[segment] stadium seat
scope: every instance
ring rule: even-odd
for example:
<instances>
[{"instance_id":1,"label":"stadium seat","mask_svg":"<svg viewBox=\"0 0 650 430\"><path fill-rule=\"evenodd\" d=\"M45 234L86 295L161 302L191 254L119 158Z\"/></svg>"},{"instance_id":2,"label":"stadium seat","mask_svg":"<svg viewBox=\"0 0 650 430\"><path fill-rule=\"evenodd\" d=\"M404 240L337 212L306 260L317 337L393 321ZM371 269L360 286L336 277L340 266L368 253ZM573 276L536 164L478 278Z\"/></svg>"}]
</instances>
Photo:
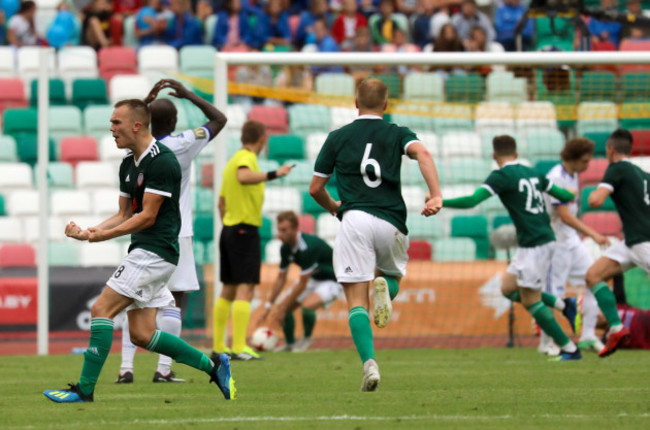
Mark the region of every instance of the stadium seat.
<instances>
[{"instance_id":1,"label":"stadium seat","mask_svg":"<svg viewBox=\"0 0 650 430\"><path fill-rule=\"evenodd\" d=\"M96 139L100 139L108 133L110 133L110 118L114 109L111 105L92 105L85 108L83 116L84 116L84 120L85 134L93 137Z\"/></svg>"},{"instance_id":2,"label":"stadium seat","mask_svg":"<svg viewBox=\"0 0 650 430\"><path fill-rule=\"evenodd\" d=\"M310 133L317 132L323 132L328 133L330 130L330 116L329 107L325 106L305 104L294 104L288 108L289 127L291 134L297 134L304 137Z\"/></svg>"},{"instance_id":3,"label":"stadium seat","mask_svg":"<svg viewBox=\"0 0 650 430\"><path fill-rule=\"evenodd\" d=\"M514 110L510 104L505 102L482 102L477 105L475 111L475 128L478 133L487 133L495 131L504 132L514 132L515 125L514 116Z\"/></svg>"},{"instance_id":4,"label":"stadium seat","mask_svg":"<svg viewBox=\"0 0 650 430\"><path fill-rule=\"evenodd\" d=\"M551 169L560 162L558 159L539 159L534 165L535 170L541 174L542 175L546 176Z\"/></svg>"},{"instance_id":5,"label":"stadium seat","mask_svg":"<svg viewBox=\"0 0 650 430\"><path fill-rule=\"evenodd\" d=\"M281 241L277 239L271 239L270 241L266 242L265 247L264 257L264 261L269 264L279 264L281 260L280 249L282 245Z\"/></svg>"},{"instance_id":6,"label":"stadium seat","mask_svg":"<svg viewBox=\"0 0 650 430\"><path fill-rule=\"evenodd\" d=\"M38 121L37 118L37 111L33 108L11 108L5 110L3 120L4 128L3 133L11 135L28 134L36 134Z\"/></svg>"},{"instance_id":7,"label":"stadium seat","mask_svg":"<svg viewBox=\"0 0 650 430\"><path fill-rule=\"evenodd\" d=\"M401 99L401 79L399 74L395 73L380 73L372 74L367 78L372 78L377 79L383 83L386 87L388 91L388 97L392 99Z\"/></svg>"},{"instance_id":8,"label":"stadium seat","mask_svg":"<svg viewBox=\"0 0 650 430\"><path fill-rule=\"evenodd\" d=\"M320 94L339 96L345 96L354 97L356 87L354 78L350 75L343 73L320 73L315 80L315 91Z\"/></svg>"},{"instance_id":9,"label":"stadium seat","mask_svg":"<svg viewBox=\"0 0 650 430\"><path fill-rule=\"evenodd\" d=\"M292 161L293 167L290 174L281 179L281 184L284 185L295 186L302 189L308 188L313 178L314 166L314 162L306 160L302 161L298 160L299 161Z\"/></svg>"},{"instance_id":10,"label":"stadium seat","mask_svg":"<svg viewBox=\"0 0 650 430\"><path fill-rule=\"evenodd\" d=\"M83 134L82 119L82 114L79 108L75 106L54 106L49 108L48 113L48 123L49 137L58 142L64 137L69 136L78 136Z\"/></svg>"},{"instance_id":11,"label":"stadium seat","mask_svg":"<svg viewBox=\"0 0 650 430\"><path fill-rule=\"evenodd\" d=\"M283 164L289 160L301 160L305 158L304 144L301 137L294 135L271 135L268 140L268 158L271 160L276 160L278 163Z\"/></svg>"},{"instance_id":12,"label":"stadium seat","mask_svg":"<svg viewBox=\"0 0 650 430\"><path fill-rule=\"evenodd\" d=\"M323 208L313 199L308 191L302 191L302 213L311 215L316 218L321 214L326 212L324 208Z\"/></svg>"},{"instance_id":13,"label":"stadium seat","mask_svg":"<svg viewBox=\"0 0 650 430\"><path fill-rule=\"evenodd\" d=\"M0 219L0 243L16 243L24 241L23 228L23 223L21 219L16 217L2 216Z\"/></svg>"},{"instance_id":14,"label":"stadium seat","mask_svg":"<svg viewBox=\"0 0 650 430\"><path fill-rule=\"evenodd\" d=\"M66 46L58 50L57 56L58 72L60 77L69 85L75 80L81 78L98 78L98 62L96 50L88 46Z\"/></svg>"},{"instance_id":15,"label":"stadium seat","mask_svg":"<svg viewBox=\"0 0 650 430\"><path fill-rule=\"evenodd\" d=\"M650 155L650 129L646 130L630 130L633 137L633 144L631 154L633 156L646 155Z\"/></svg>"},{"instance_id":16,"label":"stadium seat","mask_svg":"<svg viewBox=\"0 0 650 430\"><path fill-rule=\"evenodd\" d=\"M110 133L101 137L99 141L99 156L101 161L106 161L111 162L120 163L126 154L126 150L117 148L117 146L113 137Z\"/></svg>"},{"instance_id":17,"label":"stadium seat","mask_svg":"<svg viewBox=\"0 0 650 430\"><path fill-rule=\"evenodd\" d=\"M494 71L487 76L486 83L486 99L491 102L504 102L514 104L519 104L527 101L528 97L527 82L525 78L515 77L512 72L500 71Z\"/></svg>"},{"instance_id":18,"label":"stadium seat","mask_svg":"<svg viewBox=\"0 0 650 430\"><path fill-rule=\"evenodd\" d=\"M574 51L573 45L575 29L573 21L569 19L556 18L552 24L550 18L545 17L543 18L535 18L536 45L535 50L540 50L548 47L553 46L562 51Z\"/></svg>"},{"instance_id":19,"label":"stadium seat","mask_svg":"<svg viewBox=\"0 0 650 430\"><path fill-rule=\"evenodd\" d=\"M557 118L555 106L551 102L545 101L523 102L516 108L516 127L519 133L522 133L528 130L540 128L543 129L557 129Z\"/></svg>"},{"instance_id":20,"label":"stadium seat","mask_svg":"<svg viewBox=\"0 0 650 430\"><path fill-rule=\"evenodd\" d=\"M204 244L204 248L205 252L204 257L204 264L210 264L214 262L215 248L215 242L213 241L209 241Z\"/></svg>"},{"instance_id":21,"label":"stadium seat","mask_svg":"<svg viewBox=\"0 0 650 430\"><path fill-rule=\"evenodd\" d=\"M442 220L438 217L425 217L421 215L419 211L417 212L412 212L407 214L407 227L409 234L409 238L416 239L432 240L443 237L445 234Z\"/></svg>"},{"instance_id":22,"label":"stadium seat","mask_svg":"<svg viewBox=\"0 0 650 430\"><path fill-rule=\"evenodd\" d=\"M328 133L310 133L306 138L306 158L309 160L316 160L317 157L326 139L327 139Z\"/></svg>"},{"instance_id":23,"label":"stadium seat","mask_svg":"<svg viewBox=\"0 0 650 430\"><path fill-rule=\"evenodd\" d=\"M119 206L119 190L116 186L114 189L110 189L106 188L102 189L97 189L91 192L92 206L94 214L106 217L110 216L116 213Z\"/></svg>"},{"instance_id":24,"label":"stadium seat","mask_svg":"<svg viewBox=\"0 0 650 430\"><path fill-rule=\"evenodd\" d=\"M591 208L588 203L588 198L591 193L598 187L596 186L586 186L582 188L580 195L580 211L583 215L589 212L594 212L615 211L616 209L613 201L609 195L603 205L599 208Z\"/></svg>"},{"instance_id":25,"label":"stadium seat","mask_svg":"<svg viewBox=\"0 0 650 430\"><path fill-rule=\"evenodd\" d=\"M85 79L75 79L72 83L72 104L83 110L90 105L108 105L108 101L106 82L102 79L83 78Z\"/></svg>"},{"instance_id":26,"label":"stadium seat","mask_svg":"<svg viewBox=\"0 0 650 430\"><path fill-rule=\"evenodd\" d=\"M9 189L13 190L18 189L31 189L33 186L33 177L32 170L28 164L24 163L2 163L2 173L0 176L0 189L5 190Z\"/></svg>"},{"instance_id":27,"label":"stadium seat","mask_svg":"<svg viewBox=\"0 0 650 430\"><path fill-rule=\"evenodd\" d=\"M262 225L259 230L260 234L260 238L263 242L267 242L273 239L273 220L266 216L262 216Z\"/></svg>"},{"instance_id":28,"label":"stadium seat","mask_svg":"<svg viewBox=\"0 0 650 430\"><path fill-rule=\"evenodd\" d=\"M316 230L316 221L313 215L307 214L298 216L299 227L299 231L310 234L315 234Z\"/></svg>"},{"instance_id":29,"label":"stadium seat","mask_svg":"<svg viewBox=\"0 0 650 430\"><path fill-rule=\"evenodd\" d=\"M0 78L0 114L7 108L15 108L26 107L28 103L27 102L23 80L19 78Z\"/></svg>"},{"instance_id":30,"label":"stadium seat","mask_svg":"<svg viewBox=\"0 0 650 430\"><path fill-rule=\"evenodd\" d=\"M586 225L602 235L617 237L618 239L622 239L622 223L619 216L616 212L591 212L583 215L581 219Z\"/></svg>"},{"instance_id":31,"label":"stadium seat","mask_svg":"<svg viewBox=\"0 0 650 430\"><path fill-rule=\"evenodd\" d=\"M61 140L60 145L60 160L70 163L74 166L81 161L99 161L97 142L93 137L85 136L82 137L66 137Z\"/></svg>"},{"instance_id":32,"label":"stadium seat","mask_svg":"<svg viewBox=\"0 0 650 430\"><path fill-rule=\"evenodd\" d=\"M432 132L424 132L413 130L417 136L420 141L429 152L432 157L436 160L440 156L440 152L439 141L438 135Z\"/></svg>"},{"instance_id":33,"label":"stadium seat","mask_svg":"<svg viewBox=\"0 0 650 430\"><path fill-rule=\"evenodd\" d=\"M139 99L143 99L148 95L151 88L151 84L148 78L144 75L118 75L114 75L109 84L109 98L111 105L121 100L134 98Z\"/></svg>"},{"instance_id":34,"label":"stadium seat","mask_svg":"<svg viewBox=\"0 0 650 430\"><path fill-rule=\"evenodd\" d=\"M21 217L28 216L34 216L39 214L39 194L37 190L17 190L10 193L8 198L6 210L9 216Z\"/></svg>"},{"instance_id":35,"label":"stadium seat","mask_svg":"<svg viewBox=\"0 0 650 430\"><path fill-rule=\"evenodd\" d=\"M19 160L26 163L34 167L38 159L38 139L36 134L19 134L15 135ZM56 145L53 139L48 139L49 149L49 160L52 161L56 160Z\"/></svg>"},{"instance_id":36,"label":"stadium seat","mask_svg":"<svg viewBox=\"0 0 650 430\"><path fill-rule=\"evenodd\" d=\"M621 100L627 103L632 102L650 102L650 71L644 72L634 72L624 73L621 78L621 93L622 97Z\"/></svg>"},{"instance_id":37,"label":"stadium seat","mask_svg":"<svg viewBox=\"0 0 650 430\"><path fill-rule=\"evenodd\" d=\"M0 135L0 163L13 163L18 161L18 158L15 139L13 137L6 135Z\"/></svg>"},{"instance_id":38,"label":"stadium seat","mask_svg":"<svg viewBox=\"0 0 650 430\"><path fill-rule=\"evenodd\" d=\"M499 228L500 226L505 225L509 225L513 224L513 222L509 215L498 215L493 218L492 223L492 229L495 230Z\"/></svg>"},{"instance_id":39,"label":"stadium seat","mask_svg":"<svg viewBox=\"0 0 650 430\"><path fill-rule=\"evenodd\" d=\"M627 38L622 40L619 46L619 51L646 51L650 50L650 42L644 38L640 39L635 39ZM619 70L622 75L633 72L650 72L650 65L642 63L640 64L623 64L619 65Z\"/></svg>"},{"instance_id":40,"label":"stadium seat","mask_svg":"<svg viewBox=\"0 0 650 430\"><path fill-rule=\"evenodd\" d=\"M446 171L443 176L446 180L445 184L451 185L470 184L481 184L487 177L491 171L491 161L480 158L472 157L454 157L449 160L437 169Z\"/></svg>"},{"instance_id":41,"label":"stadium seat","mask_svg":"<svg viewBox=\"0 0 650 430\"><path fill-rule=\"evenodd\" d=\"M138 70L140 74L146 76L151 82L155 82L160 78L166 75L178 73L179 69L179 64L178 51L173 47L166 45L147 45L140 48L137 52Z\"/></svg>"},{"instance_id":42,"label":"stadium seat","mask_svg":"<svg viewBox=\"0 0 650 430\"><path fill-rule=\"evenodd\" d=\"M226 116L228 119L226 126L231 132L241 133L241 129L247 119L247 114L242 105L234 104L228 104L226 111Z\"/></svg>"},{"instance_id":43,"label":"stadium seat","mask_svg":"<svg viewBox=\"0 0 650 430\"><path fill-rule=\"evenodd\" d=\"M443 158L448 159L452 157L482 157L482 144L480 136L474 132L451 132L444 135L441 142L441 154Z\"/></svg>"},{"instance_id":44,"label":"stadium seat","mask_svg":"<svg viewBox=\"0 0 650 430\"><path fill-rule=\"evenodd\" d=\"M476 244L473 239L463 237L461 238L458 237L454 238L442 238L435 241L433 245L433 260L443 262L475 261L476 257Z\"/></svg>"},{"instance_id":45,"label":"stadium seat","mask_svg":"<svg viewBox=\"0 0 650 430\"><path fill-rule=\"evenodd\" d=\"M90 215L92 211L90 195L86 191L68 190L56 190L51 195L51 213L56 216L81 215Z\"/></svg>"},{"instance_id":46,"label":"stadium seat","mask_svg":"<svg viewBox=\"0 0 650 430\"><path fill-rule=\"evenodd\" d=\"M618 127L618 109L615 103L607 102L585 102L578 105L577 116L577 126L576 130L578 135L583 135L589 132L610 132L614 130Z\"/></svg>"},{"instance_id":47,"label":"stadium seat","mask_svg":"<svg viewBox=\"0 0 650 430\"><path fill-rule=\"evenodd\" d=\"M430 261L432 256L432 244L425 240L411 240L407 252L410 260L419 260Z\"/></svg>"},{"instance_id":48,"label":"stadium seat","mask_svg":"<svg viewBox=\"0 0 650 430\"><path fill-rule=\"evenodd\" d=\"M416 129L428 132L433 132L435 129L435 121L430 112L419 114L412 114L398 113L404 110L401 105L396 110L396 112L391 115L391 122L403 127L407 127L412 130Z\"/></svg>"},{"instance_id":49,"label":"stadium seat","mask_svg":"<svg viewBox=\"0 0 650 430\"><path fill-rule=\"evenodd\" d=\"M197 215L194 219L193 227L195 240L203 242L208 242L214 239L214 217L207 215Z\"/></svg>"},{"instance_id":50,"label":"stadium seat","mask_svg":"<svg viewBox=\"0 0 650 430\"><path fill-rule=\"evenodd\" d=\"M206 163L201 166L200 171L200 176L199 183L201 187L206 188L212 189L214 184L214 165L211 163Z\"/></svg>"},{"instance_id":51,"label":"stadium seat","mask_svg":"<svg viewBox=\"0 0 650 430\"><path fill-rule=\"evenodd\" d=\"M202 46L185 46L180 49L180 72L183 74L201 77L208 77L212 78L214 71L214 59L216 50L212 45L211 47L211 40L208 45Z\"/></svg>"},{"instance_id":52,"label":"stadium seat","mask_svg":"<svg viewBox=\"0 0 650 430\"><path fill-rule=\"evenodd\" d=\"M113 163L105 162L81 161L76 166L76 179L77 187L81 189L96 188L112 188L118 186L118 171Z\"/></svg>"},{"instance_id":53,"label":"stadium seat","mask_svg":"<svg viewBox=\"0 0 650 430\"><path fill-rule=\"evenodd\" d=\"M0 78L13 78L16 74L16 53L14 47L8 46L0 46Z\"/></svg>"},{"instance_id":54,"label":"stadium seat","mask_svg":"<svg viewBox=\"0 0 650 430\"><path fill-rule=\"evenodd\" d=\"M600 183L609 164L609 160L601 158L600 159L596 158L591 160L587 169L583 172L579 174L579 180L581 186L592 185L596 185Z\"/></svg>"},{"instance_id":55,"label":"stadium seat","mask_svg":"<svg viewBox=\"0 0 650 430\"><path fill-rule=\"evenodd\" d=\"M449 103L459 103L474 104L483 100L485 96L485 87L483 79L480 75L470 73L470 74L461 76L457 75L453 75L448 77L445 82L446 100Z\"/></svg>"},{"instance_id":56,"label":"stadium seat","mask_svg":"<svg viewBox=\"0 0 650 430\"><path fill-rule=\"evenodd\" d=\"M444 83L442 78L436 73L427 73L413 72L406 75L404 79L404 99L406 100L423 101L431 103L444 103Z\"/></svg>"},{"instance_id":57,"label":"stadium seat","mask_svg":"<svg viewBox=\"0 0 650 430\"><path fill-rule=\"evenodd\" d=\"M645 156L643 157L637 156L635 157L631 157L630 160L631 162L639 167L643 170L649 173L650 173L650 156Z\"/></svg>"},{"instance_id":58,"label":"stadium seat","mask_svg":"<svg viewBox=\"0 0 650 430\"><path fill-rule=\"evenodd\" d=\"M401 185L413 185L426 186L426 182L425 182L420 170L418 162L407 157L402 157L401 174ZM438 166L438 172L441 183L442 181L443 173L440 172L442 166Z\"/></svg>"},{"instance_id":59,"label":"stadium seat","mask_svg":"<svg viewBox=\"0 0 650 430\"><path fill-rule=\"evenodd\" d=\"M587 132L582 137L592 140L595 144L595 148L594 155L596 157L604 157L606 154L606 142L608 138L611 133L609 132Z\"/></svg>"},{"instance_id":60,"label":"stadium seat","mask_svg":"<svg viewBox=\"0 0 650 430\"><path fill-rule=\"evenodd\" d=\"M0 217L4 217L7 215L6 211L5 198L1 193L0 196Z\"/></svg>"},{"instance_id":61,"label":"stadium seat","mask_svg":"<svg viewBox=\"0 0 650 430\"><path fill-rule=\"evenodd\" d=\"M213 215L215 209L214 196L214 192L210 189L199 187L195 187L193 190L193 208L196 214L207 215Z\"/></svg>"},{"instance_id":62,"label":"stadium seat","mask_svg":"<svg viewBox=\"0 0 650 430\"><path fill-rule=\"evenodd\" d=\"M358 110L352 108L340 107L332 107L330 110L331 117L330 118L330 129L335 130L340 128L350 123L356 119L358 115Z\"/></svg>"},{"instance_id":63,"label":"stadium seat","mask_svg":"<svg viewBox=\"0 0 650 430\"><path fill-rule=\"evenodd\" d=\"M605 71L585 71L580 82L580 102L616 102L616 77L613 72Z\"/></svg>"},{"instance_id":64,"label":"stadium seat","mask_svg":"<svg viewBox=\"0 0 650 430\"><path fill-rule=\"evenodd\" d=\"M48 253L49 262L50 266L77 266L80 264L79 253L79 248L77 244L72 242L50 242L48 245L49 252Z\"/></svg>"},{"instance_id":65,"label":"stadium seat","mask_svg":"<svg viewBox=\"0 0 650 430\"><path fill-rule=\"evenodd\" d=\"M120 74L124 75L137 73L137 58L135 50L131 47L114 46L102 48L99 52L98 57L99 75L109 83L113 76Z\"/></svg>"},{"instance_id":66,"label":"stadium seat","mask_svg":"<svg viewBox=\"0 0 650 430\"><path fill-rule=\"evenodd\" d=\"M401 189L402 196L405 204L407 211L413 212L420 211L424 208L424 204L425 188L417 186L407 186L403 185Z\"/></svg>"},{"instance_id":67,"label":"stadium seat","mask_svg":"<svg viewBox=\"0 0 650 430\"><path fill-rule=\"evenodd\" d=\"M476 259L487 259L489 256L490 242L489 244L488 234L487 219L481 215L474 216L455 216L451 222L451 237L470 237L476 242Z\"/></svg>"},{"instance_id":68,"label":"stadium seat","mask_svg":"<svg viewBox=\"0 0 650 430\"><path fill-rule=\"evenodd\" d=\"M209 263L206 260L206 245L202 242L195 240L193 242L193 251L196 265L201 266Z\"/></svg>"},{"instance_id":69,"label":"stadium seat","mask_svg":"<svg viewBox=\"0 0 650 430\"><path fill-rule=\"evenodd\" d=\"M326 241L333 240L335 239L339 231L341 223L337 218L328 213L321 213L316 219L316 232L319 237Z\"/></svg>"},{"instance_id":70,"label":"stadium seat","mask_svg":"<svg viewBox=\"0 0 650 430\"><path fill-rule=\"evenodd\" d=\"M41 48L36 46L25 46L18 48L17 59L17 75L26 83L38 78L40 66L40 54ZM48 68L49 76L56 76L55 59L55 51L51 50L48 56Z\"/></svg>"},{"instance_id":71,"label":"stadium seat","mask_svg":"<svg viewBox=\"0 0 650 430\"><path fill-rule=\"evenodd\" d=\"M121 246L118 243L107 241L106 242L90 243L82 242L79 247L79 262L82 267L109 266L113 267L118 265L122 260L124 256Z\"/></svg>"},{"instance_id":72,"label":"stadium seat","mask_svg":"<svg viewBox=\"0 0 650 430\"><path fill-rule=\"evenodd\" d=\"M0 267L32 267L36 266L36 251L30 244L5 244L0 247Z\"/></svg>"},{"instance_id":73,"label":"stadium seat","mask_svg":"<svg viewBox=\"0 0 650 430\"><path fill-rule=\"evenodd\" d=\"M74 178L74 172L72 167L69 163L63 162L50 162L48 165L47 172L48 182L50 187L56 189L71 189L75 187ZM35 167L35 178L37 175Z\"/></svg>"},{"instance_id":74,"label":"stadium seat","mask_svg":"<svg viewBox=\"0 0 650 430\"><path fill-rule=\"evenodd\" d=\"M67 104L67 100L64 81L57 78L51 78L49 81L49 100L50 106L61 106ZM31 81L30 88L30 104L33 108L37 106L38 94L38 81L35 79Z\"/></svg>"},{"instance_id":75,"label":"stadium seat","mask_svg":"<svg viewBox=\"0 0 650 430\"><path fill-rule=\"evenodd\" d=\"M437 134L441 136L449 132L466 131L474 129L472 108L467 105L442 104L440 105L435 105L433 109L434 121L434 129Z\"/></svg>"},{"instance_id":76,"label":"stadium seat","mask_svg":"<svg viewBox=\"0 0 650 430\"><path fill-rule=\"evenodd\" d=\"M281 106L268 106L254 105L251 109L248 115L248 120L255 120L264 123L266 127L267 134L284 134L288 133L288 114L285 108Z\"/></svg>"},{"instance_id":77,"label":"stadium seat","mask_svg":"<svg viewBox=\"0 0 650 430\"><path fill-rule=\"evenodd\" d=\"M547 129L549 130L533 130L525 134L526 146L525 157L534 162L535 162L541 159L559 159L559 155L565 144L565 136L558 130Z\"/></svg>"},{"instance_id":78,"label":"stadium seat","mask_svg":"<svg viewBox=\"0 0 650 430\"><path fill-rule=\"evenodd\" d=\"M265 195L262 212L266 214L271 213L278 213L287 210L292 210L297 213L299 213L302 207L302 197L300 193L296 188L290 187L277 187L267 186L265 189Z\"/></svg>"}]
</instances>

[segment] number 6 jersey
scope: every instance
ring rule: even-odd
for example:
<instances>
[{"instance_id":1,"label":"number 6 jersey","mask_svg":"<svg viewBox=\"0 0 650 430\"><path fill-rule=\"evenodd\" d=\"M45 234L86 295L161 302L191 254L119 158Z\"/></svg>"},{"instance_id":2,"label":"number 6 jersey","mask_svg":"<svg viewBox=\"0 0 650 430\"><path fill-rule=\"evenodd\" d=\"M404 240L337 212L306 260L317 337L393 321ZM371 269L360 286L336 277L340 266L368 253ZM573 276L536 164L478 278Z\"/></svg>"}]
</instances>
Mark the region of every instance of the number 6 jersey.
<instances>
[{"instance_id":1,"label":"number 6 jersey","mask_svg":"<svg viewBox=\"0 0 650 430\"><path fill-rule=\"evenodd\" d=\"M314 176L330 177L336 172L336 186L342 203L340 211L359 210L369 213L387 221L403 233L407 235L406 220L406 207L401 194L400 175L402 157L411 143L420 141L410 129L383 121L380 117L372 115L362 115L351 123L329 134L316 160Z\"/></svg>"},{"instance_id":2,"label":"number 6 jersey","mask_svg":"<svg viewBox=\"0 0 650 430\"><path fill-rule=\"evenodd\" d=\"M512 161L504 164L502 168L491 173L482 186L492 194L497 194L510 215L516 228L519 247L536 247L555 240L555 237L550 225L550 219L545 207L545 203L542 193L550 190L554 184L550 180L533 169L525 166L516 161Z\"/></svg>"}]
</instances>

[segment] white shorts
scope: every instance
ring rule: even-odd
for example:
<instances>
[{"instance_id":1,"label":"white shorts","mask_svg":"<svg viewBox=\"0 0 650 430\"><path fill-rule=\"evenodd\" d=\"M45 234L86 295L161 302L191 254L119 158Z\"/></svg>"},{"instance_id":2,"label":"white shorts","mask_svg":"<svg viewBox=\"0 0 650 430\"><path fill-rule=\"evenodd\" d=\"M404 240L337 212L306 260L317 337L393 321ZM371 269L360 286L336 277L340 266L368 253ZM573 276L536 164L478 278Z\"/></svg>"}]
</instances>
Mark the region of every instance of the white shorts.
<instances>
[{"instance_id":1,"label":"white shorts","mask_svg":"<svg viewBox=\"0 0 650 430\"><path fill-rule=\"evenodd\" d=\"M192 236L178 237L180 254L179 256L179 260L175 270L168 282L167 286L171 292L178 292L197 291L200 289L196 271L194 254L193 249L193 240Z\"/></svg>"},{"instance_id":2,"label":"white shorts","mask_svg":"<svg viewBox=\"0 0 650 430\"><path fill-rule=\"evenodd\" d=\"M410 239L389 222L368 213L357 210L351 210L344 214L341 228L336 238L333 255L335 273L339 283L352 283L369 281L375 279L375 268L387 276L403 277L406 273L406 266L408 259L407 251Z\"/></svg>"},{"instance_id":3,"label":"white shorts","mask_svg":"<svg viewBox=\"0 0 650 430\"><path fill-rule=\"evenodd\" d=\"M136 248L126 256L111 278L107 281L107 285L119 294L133 299L134 301L126 310L149 308L157 308L176 305L174 299L166 284L177 266L166 261L156 254L147 250Z\"/></svg>"},{"instance_id":4,"label":"white shorts","mask_svg":"<svg viewBox=\"0 0 650 430\"><path fill-rule=\"evenodd\" d=\"M551 280L549 287L546 291L559 297L564 297L567 280L571 285L578 286L584 286L586 272L593 263L593 258L585 245L579 242L565 243L557 242L553 256L551 266Z\"/></svg>"},{"instance_id":5,"label":"white shorts","mask_svg":"<svg viewBox=\"0 0 650 430\"><path fill-rule=\"evenodd\" d=\"M627 271L636 265L641 268L650 276L650 242L644 242L634 245L630 248L622 241L611 246L604 252L603 256L615 261L621 265L623 271Z\"/></svg>"},{"instance_id":6,"label":"white shorts","mask_svg":"<svg viewBox=\"0 0 650 430\"><path fill-rule=\"evenodd\" d=\"M309 296L313 293L316 293L321 299L325 308L326 308L340 296L342 292L342 287L338 282L331 280L316 280L309 277L305 290L297 297L296 302L300 304ZM277 301L281 301L290 294L297 285L299 281L298 280L282 293Z\"/></svg>"},{"instance_id":7,"label":"white shorts","mask_svg":"<svg viewBox=\"0 0 650 430\"><path fill-rule=\"evenodd\" d=\"M551 242L537 247L518 248L510 264L507 269L507 273L514 274L517 278L517 283L519 287L532 288L530 289L542 290L546 285L549 280L549 271L555 247L555 242Z\"/></svg>"}]
</instances>

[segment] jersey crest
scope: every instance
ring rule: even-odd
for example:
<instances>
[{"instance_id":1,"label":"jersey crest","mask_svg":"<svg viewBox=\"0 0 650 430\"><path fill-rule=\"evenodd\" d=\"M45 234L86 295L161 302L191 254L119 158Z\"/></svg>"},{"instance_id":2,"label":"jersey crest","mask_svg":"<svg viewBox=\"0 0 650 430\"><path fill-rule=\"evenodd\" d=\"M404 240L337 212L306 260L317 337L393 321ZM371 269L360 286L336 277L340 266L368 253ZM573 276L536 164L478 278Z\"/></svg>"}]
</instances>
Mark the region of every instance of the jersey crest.
<instances>
[{"instance_id":1,"label":"jersey crest","mask_svg":"<svg viewBox=\"0 0 650 430\"><path fill-rule=\"evenodd\" d=\"M137 180L137 185L141 187L144 181L144 175L141 171L141 173L139 173Z\"/></svg>"}]
</instances>

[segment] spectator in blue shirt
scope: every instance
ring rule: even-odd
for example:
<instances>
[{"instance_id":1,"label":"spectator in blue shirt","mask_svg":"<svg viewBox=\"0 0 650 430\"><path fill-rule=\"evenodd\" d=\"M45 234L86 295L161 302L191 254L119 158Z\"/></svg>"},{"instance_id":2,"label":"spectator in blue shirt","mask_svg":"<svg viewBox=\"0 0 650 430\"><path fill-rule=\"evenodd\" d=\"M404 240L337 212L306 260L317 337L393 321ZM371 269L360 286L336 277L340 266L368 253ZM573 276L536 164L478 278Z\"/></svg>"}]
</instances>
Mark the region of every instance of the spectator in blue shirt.
<instances>
[{"instance_id":1,"label":"spectator in blue shirt","mask_svg":"<svg viewBox=\"0 0 650 430\"><path fill-rule=\"evenodd\" d=\"M434 13L434 0L420 0L420 12L415 15L415 19L413 25L413 29L412 38L414 43L422 49L428 44L433 43L433 31L432 20Z\"/></svg>"},{"instance_id":2,"label":"spectator in blue shirt","mask_svg":"<svg viewBox=\"0 0 650 430\"><path fill-rule=\"evenodd\" d=\"M494 17L494 24L497 35L497 41L502 44L506 51L515 51L516 47L514 30L519 20L524 13L526 9L521 3L521 0L504 0L504 3L496 9ZM533 24L534 19L529 19L522 33L522 50L530 50L532 46Z\"/></svg>"},{"instance_id":3,"label":"spectator in blue shirt","mask_svg":"<svg viewBox=\"0 0 650 430\"><path fill-rule=\"evenodd\" d=\"M313 29L313 33L309 38L311 43L315 44L318 52L339 52L340 50L339 46L330 34L324 19L318 19L314 22ZM340 66L336 66L332 67L312 67L312 70L315 74L323 72L342 72L343 68Z\"/></svg>"},{"instance_id":4,"label":"spectator in blue shirt","mask_svg":"<svg viewBox=\"0 0 650 430\"><path fill-rule=\"evenodd\" d=\"M593 38L600 42L611 41L617 48L619 45L622 29L622 25L617 22L600 21L594 18L591 18L588 25L588 28ZM617 11L617 4L616 0L601 0L601 8L604 10L611 10L615 12Z\"/></svg>"},{"instance_id":5,"label":"spectator in blue shirt","mask_svg":"<svg viewBox=\"0 0 650 430\"><path fill-rule=\"evenodd\" d=\"M282 0L268 0L261 24L263 28L265 43L277 46L286 46L291 44L291 32L288 21L288 14L283 9Z\"/></svg>"},{"instance_id":6,"label":"spectator in blue shirt","mask_svg":"<svg viewBox=\"0 0 650 430\"><path fill-rule=\"evenodd\" d=\"M194 45L198 45L202 44L202 26L200 21L190 13L190 5L188 0L171 0L170 4L171 10L174 14L172 18L168 20L167 25L163 34L163 39L165 43L178 49L184 46Z\"/></svg>"},{"instance_id":7,"label":"spectator in blue shirt","mask_svg":"<svg viewBox=\"0 0 650 430\"><path fill-rule=\"evenodd\" d=\"M219 13L212 44L219 50L245 45L252 49L260 49L265 42L263 29L261 23L263 19L263 13L256 7L242 7L242 0L228 0L226 10Z\"/></svg>"},{"instance_id":8,"label":"spectator in blue shirt","mask_svg":"<svg viewBox=\"0 0 650 430\"><path fill-rule=\"evenodd\" d=\"M306 43L307 36L313 32L313 24L316 19L325 19L329 26L331 20L328 11L328 5L327 0L312 0L311 2L310 9L304 11L300 14L300 18L295 38L294 43L298 48L302 48Z\"/></svg>"}]
</instances>

